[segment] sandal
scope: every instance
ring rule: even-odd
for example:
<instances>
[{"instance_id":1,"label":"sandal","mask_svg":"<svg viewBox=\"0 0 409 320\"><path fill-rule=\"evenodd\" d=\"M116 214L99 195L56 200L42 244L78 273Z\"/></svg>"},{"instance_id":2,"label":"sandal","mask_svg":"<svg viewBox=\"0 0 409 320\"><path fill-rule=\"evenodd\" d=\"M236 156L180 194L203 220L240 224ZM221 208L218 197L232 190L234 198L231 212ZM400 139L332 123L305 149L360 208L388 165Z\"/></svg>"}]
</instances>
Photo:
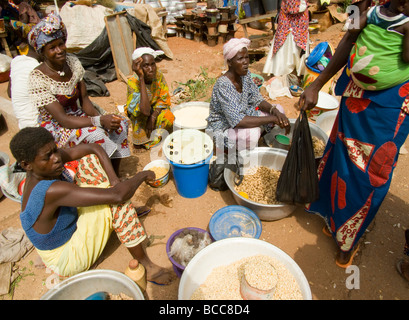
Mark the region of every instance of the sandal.
<instances>
[{"instance_id":1,"label":"sandal","mask_svg":"<svg viewBox=\"0 0 409 320\"><path fill-rule=\"evenodd\" d=\"M396 264L396 267L398 272L405 280L409 281L409 280L408 276L405 275L402 270L402 264L405 263L404 259L400 259Z\"/></svg>"},{"instance_id":2,"label":"sandal","mask_svg":"<svg viewBox=\"0 0 409 320\"><path fill-rule=\"evenodd\" d=\"M322 231L326 236L331 237L332 237L332 235L329 230L327 226L325 225L322 230Z\"/></svg>"},{"instance_id":3,"label":"sandal","mask_svg":"<svg viewBox=\"0 0 409 320\"><path fill-rule=\"evenodd\" d=\"M138 218L142 217L146 215L150 212L151 212L151 208L150 208L146 206L140 206L142 207L137 207L136 210Z\"/></svg>"},{"instance_id":4,"label":"sandal","mask_svg":"<svg viewBox=\"0 0 409 320\"><path fill-rule=\"evenodd\" d=\"M336 258L336 265L342 268L346 268L350 266L351 264L352 266L352 262L355 256L358 251L360 246L358 244L351 254L350 259L345 264L341 264Z\"/></svg>"}]
</instances>

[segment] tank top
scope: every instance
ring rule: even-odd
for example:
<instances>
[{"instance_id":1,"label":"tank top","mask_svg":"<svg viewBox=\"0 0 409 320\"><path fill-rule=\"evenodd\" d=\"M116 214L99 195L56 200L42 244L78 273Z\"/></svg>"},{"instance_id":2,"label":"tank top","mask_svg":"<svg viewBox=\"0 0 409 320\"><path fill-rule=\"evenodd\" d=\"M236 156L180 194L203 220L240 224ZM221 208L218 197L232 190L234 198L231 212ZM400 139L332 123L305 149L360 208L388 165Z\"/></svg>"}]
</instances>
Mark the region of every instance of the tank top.
<instances>
[{"instance_id":1,"label":"tank top","mask_svg":"<svg viewBox=\"0 0 409 320\"><path fill-rule=\"evenodd\" d=\"M60 207L60 211L56 223L51 231L46 234L40 234L33 229L33 225L37 220L43 209L45 197L47 191L51 185L53 183L58 180L41 180L33 189L27 203L25 210L20 213L20 217L23 229L27 236L34 246L40 250L52 250L66 243L75 231L77 227L78 212L76 207Z\"/></svg>"}]
</instances>

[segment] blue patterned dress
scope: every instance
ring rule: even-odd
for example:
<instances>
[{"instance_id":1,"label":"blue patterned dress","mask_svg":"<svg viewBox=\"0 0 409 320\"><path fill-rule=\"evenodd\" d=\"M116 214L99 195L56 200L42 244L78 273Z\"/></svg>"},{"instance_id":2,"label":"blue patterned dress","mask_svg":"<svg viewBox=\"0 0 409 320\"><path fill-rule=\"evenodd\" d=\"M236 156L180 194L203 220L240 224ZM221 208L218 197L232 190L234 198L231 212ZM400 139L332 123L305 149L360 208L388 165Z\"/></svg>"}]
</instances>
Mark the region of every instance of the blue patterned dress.
<instances>
[{"instance_id":1,"label":"blue patterned dress","mask_svg":"<svg viewBox=\"0 0 409 320\"><path fill-rule=\"evenodd\" d=\"M242 93L238 92L232 82L225 76L221 76L216 82L213 89L210 105L210 111L208 119L208 123L207 132L214 136L219 141L224 141L224 145L228 148L233 148L236 142L228 140L228 129L235 128L245 116L261 116L261 111L257 109L258 105L264 100L257 87L251 77L250 71L248 74L242 77ZM266 130L269 130L266 125Z\"/></svg>"}]
</instances>

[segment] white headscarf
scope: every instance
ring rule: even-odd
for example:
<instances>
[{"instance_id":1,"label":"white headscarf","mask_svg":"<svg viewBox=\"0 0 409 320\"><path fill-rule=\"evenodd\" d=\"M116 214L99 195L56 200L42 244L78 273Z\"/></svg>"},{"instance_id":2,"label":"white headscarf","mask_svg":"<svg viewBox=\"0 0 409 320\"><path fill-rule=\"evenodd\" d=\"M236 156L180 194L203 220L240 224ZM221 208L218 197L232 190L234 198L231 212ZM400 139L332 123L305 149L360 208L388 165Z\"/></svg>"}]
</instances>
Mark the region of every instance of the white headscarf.
<instances>
[{"instance_id":1,"label":"white headscarf","mask_svg":"<svg viewBox=\"0 0 409 320\"><path fill-rule=\"evenodd\" d=\"M245 38L231 38L223 47L223 53L225 61L232 59L238 52L239 51L244 48L248 48L251 42L249 39Z\"/></svg>"},{"instance_id":2,"label":"white headscarf","mask_svg":"<svg viewBox=\"0 0 409 320\"><path fill-rule=\"evenodd\" d=\"M135 50L132 55L132 60L135 60L142 56L142 55L147 54L151 55L155 58L159 56L164 54L164 52L160 50L153 50L152 48L148 47L140 47Z\"/></svg>"}]
</instances>

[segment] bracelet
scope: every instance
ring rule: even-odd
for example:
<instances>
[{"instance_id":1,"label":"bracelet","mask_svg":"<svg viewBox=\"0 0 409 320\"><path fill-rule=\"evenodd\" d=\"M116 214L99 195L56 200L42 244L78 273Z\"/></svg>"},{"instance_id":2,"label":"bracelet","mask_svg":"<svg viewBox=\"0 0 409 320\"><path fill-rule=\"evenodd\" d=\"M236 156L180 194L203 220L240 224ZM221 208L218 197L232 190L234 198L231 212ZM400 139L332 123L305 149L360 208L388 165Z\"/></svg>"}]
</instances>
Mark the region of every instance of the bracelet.
<instances>
[{"instance_id":1,"label":"bracelet","mask_svg":"<svg viewBox=\"0 0 409 320\"><path fill-rule=\"evenodd\" d=\"M93 116L95 117L90 117L92 125L96 127L102 127L100 120L101 116Z\"/></svg>"},{"instance_id":2,"label":"bracelet","mask_svg":"<svg viewBox=\"0 0 409 320\"><path fill-rule=\"evenodd\" d=\"M270 109L269 113L272 114L273 110L276 109L276 105L272 105L272 107Z\"/></svg>"}]
</instances>

